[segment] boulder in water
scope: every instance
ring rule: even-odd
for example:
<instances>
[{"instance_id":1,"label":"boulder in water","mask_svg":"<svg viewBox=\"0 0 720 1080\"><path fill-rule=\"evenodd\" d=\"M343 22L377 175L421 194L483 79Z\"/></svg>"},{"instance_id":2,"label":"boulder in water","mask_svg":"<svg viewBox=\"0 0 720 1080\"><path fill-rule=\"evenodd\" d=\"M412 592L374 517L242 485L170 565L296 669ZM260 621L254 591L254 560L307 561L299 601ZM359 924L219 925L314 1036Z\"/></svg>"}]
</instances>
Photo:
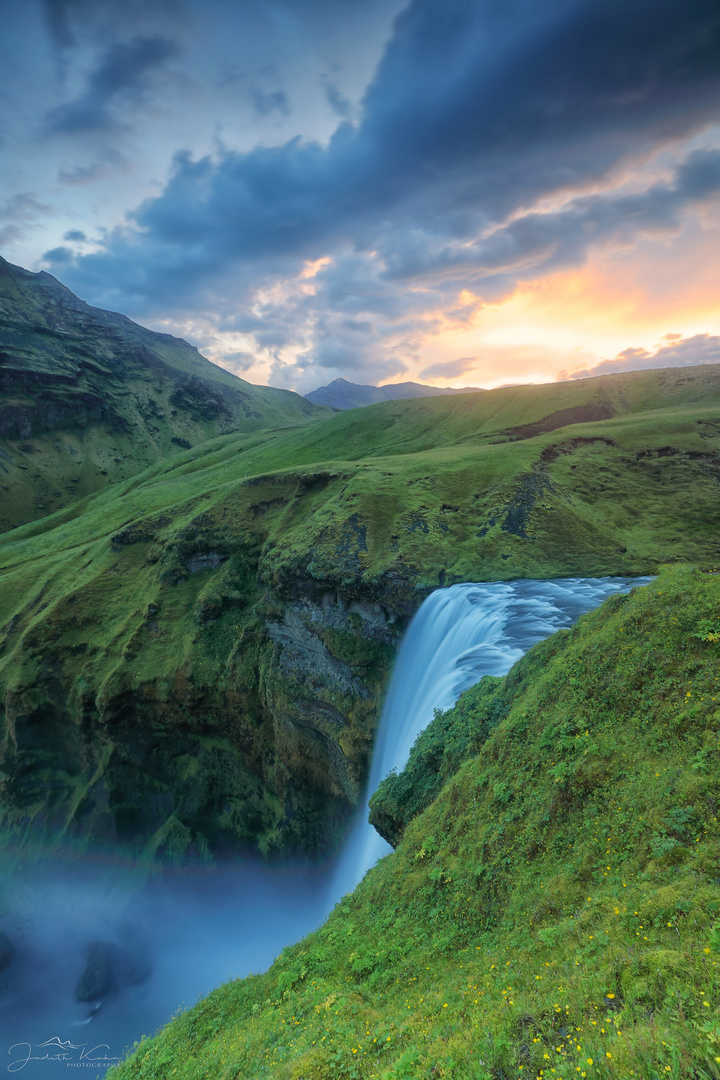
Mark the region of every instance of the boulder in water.
<instances>
[{"instance_id":1,"label":"boulder in water","mask_svg":"<svg viewBox=\"0 0 720 1080\"><path fill-rule=\"evenodd\" d=\"M135 947L128 948L119 946L113 942L95 941L88 945L86 966L76 989L76 999L81 1002L98 1001L125 986L141 984L147 980L151 970L150 965L140 949Z\"/></svg>"},{"instance_id":2,"label":"boulder in water","mask_svg":"<svg viewBox=\"0 0 720 1080\"><path fill-rule=\"evenodd\" d=\"M13 960L15 953L14 948L10 940L4 932L0 931L0 972L6 969Z\"/></svg>"}]
</instances>

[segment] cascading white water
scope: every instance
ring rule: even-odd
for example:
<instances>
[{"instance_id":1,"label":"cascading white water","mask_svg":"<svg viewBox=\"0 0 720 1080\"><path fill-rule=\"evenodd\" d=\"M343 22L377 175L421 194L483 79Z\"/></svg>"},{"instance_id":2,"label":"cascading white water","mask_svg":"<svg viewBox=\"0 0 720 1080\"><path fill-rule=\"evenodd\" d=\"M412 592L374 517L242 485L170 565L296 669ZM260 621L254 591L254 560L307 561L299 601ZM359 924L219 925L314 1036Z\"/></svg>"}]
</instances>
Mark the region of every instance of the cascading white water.
<instances>
[{"instance_id":1,"label":"cascading white water","mask_svg":"<svg viewBox=\"0 0 720 1080\"><path fill-rule=\"evenodd\" d=\"M446 710L453 706L462 692L486 675L503 676L526 650L561 627L567 626L611 595L648 582L651 578L577 578L546 581L524 580L505 583L459 584L432 593L419 608L401 644L380 722L368 788L368 799L388 772L404 768L414 741L432 720L436 709ZM367 821L367 805L365 801L344 849L332 887L336 895L352 890L378 858L392 850Z\"/></svg>"},{"instance_id":2,"label":"cascading white water","mask_svg":"<svg viewBox=\"0 0 720 1080\"><path fill-rule=\"evenodd\" d=\"M170 1019L173 1013L223 981L267 968L282 946L297 940L321 923L333 906L389 848L368 823L365 804L340 857L330 868L274 868L250 863L154 882L140 892L121 869L71 863L35 871L6 888L0 899L0 927L14 939L17 957L0 976L0 1057L9 1069L43 1080L56 1080L96 1046L110 1057L121 1055L132 1041ZM418 733L433 719L434 710L451 708L462 691L487 674L503 675L527 648L614 594L651 580L611 578L458 585L432 593L416 614L399 651L382 717L369 786L371 792L392 768L402 769ZM127 924L148 944L154 974L144 986L122 990L88 1020L89 1008L74 1000L74 988L83 970L86 945L93 939L122 940ZM21 1058L30 1051L34 1059L23 1067Z\"/></svg>"}]
</instances>

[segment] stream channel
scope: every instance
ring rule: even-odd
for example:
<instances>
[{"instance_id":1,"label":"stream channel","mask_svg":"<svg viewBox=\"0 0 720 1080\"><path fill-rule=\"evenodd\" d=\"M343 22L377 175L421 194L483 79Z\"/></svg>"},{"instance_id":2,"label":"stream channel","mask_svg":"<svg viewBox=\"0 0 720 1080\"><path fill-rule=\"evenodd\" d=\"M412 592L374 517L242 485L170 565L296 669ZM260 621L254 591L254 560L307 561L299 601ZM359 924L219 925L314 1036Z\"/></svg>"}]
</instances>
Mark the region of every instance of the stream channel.
<instances>
[{"instance_id":1,"label":"stream channel","mask_svg":"<svg viewBox=\"0 0 720 1080\"><path fill-rule=\"evenodd\" d=\"M376 860L392 850L367 822L366 799L337 858L314 868L302 864L270 867L254 860L147 877L110 859L74 859L57 856L3 877L0 893L0 927L14 948L14 958L0 974L0 1075L19 1073L23 1080L55 1080L78 1068L86 1078L100 1076L144 1035L148 1035L223 981L265 970L282 950L320 925L342 895L353 889ZM572 579L455 585L430 594L414 617L398 653L380 725L368 788L368 795L391 769L401 769L417 736L433 718L434 710L450 708L462 692L485 675L502 676L530 646L574 621L612 595L647 583L651 578ZM121 957L119 986L98 1003L76 1001L76 989L85 969L88 945L99 940Z\"/></svg>"}]
</instances>

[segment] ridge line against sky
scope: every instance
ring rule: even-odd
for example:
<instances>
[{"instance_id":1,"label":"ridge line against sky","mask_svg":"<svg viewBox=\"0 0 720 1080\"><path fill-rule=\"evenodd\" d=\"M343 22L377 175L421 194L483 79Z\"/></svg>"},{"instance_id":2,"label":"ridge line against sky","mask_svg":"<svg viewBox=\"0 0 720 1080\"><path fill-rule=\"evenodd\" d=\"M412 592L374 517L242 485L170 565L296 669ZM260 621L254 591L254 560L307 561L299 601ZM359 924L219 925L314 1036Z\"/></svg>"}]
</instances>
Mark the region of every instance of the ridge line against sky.
<instances>
[{"instance_id":1,"label":"ridge line against sky","mask_svg":"<svg viewBox=\"0 0 720 1080\"><path fill-rule=\"evenodd\" d=\"M340 376L356 382L419 381L480 385L549 380L644 367L720 362L720 7L712 0L386 0L260 0L251 7L224 0L3 0L5 33L0 45L0 144L3 149L0 252L13 263L50 271L86 301L188 339L213 360L251 381L306 391Z\"/></svg>"}]
</instances>

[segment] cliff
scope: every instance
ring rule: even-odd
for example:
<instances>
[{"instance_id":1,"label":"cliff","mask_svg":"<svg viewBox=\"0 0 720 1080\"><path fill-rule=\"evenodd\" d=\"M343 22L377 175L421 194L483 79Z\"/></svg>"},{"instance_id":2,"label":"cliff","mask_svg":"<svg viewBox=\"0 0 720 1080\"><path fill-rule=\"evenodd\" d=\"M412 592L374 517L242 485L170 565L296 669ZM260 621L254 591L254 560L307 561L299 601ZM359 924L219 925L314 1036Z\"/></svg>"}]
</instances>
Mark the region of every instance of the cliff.
<instances>
[{"instance_id":1,"label":"cliff","mask_svg":"<svg viewBox=\"0 0 720 1080\"><path fill-rule=\"evenodd\" d=\"M323 853L335 848L363 789L382 697L399 637L424 596L439 585L465 580L646 573L681 557L711 567L718 555L720 450L720 371L708 367L617 376L549 387L514 388L474 395L382 404L294 429L227 435L208 441L103 492L0 538L0 719L2 827L6 843L37 838L83 845L104 843L171 859L256 847L267 853Z\"/></svg>"}]
</instances>

